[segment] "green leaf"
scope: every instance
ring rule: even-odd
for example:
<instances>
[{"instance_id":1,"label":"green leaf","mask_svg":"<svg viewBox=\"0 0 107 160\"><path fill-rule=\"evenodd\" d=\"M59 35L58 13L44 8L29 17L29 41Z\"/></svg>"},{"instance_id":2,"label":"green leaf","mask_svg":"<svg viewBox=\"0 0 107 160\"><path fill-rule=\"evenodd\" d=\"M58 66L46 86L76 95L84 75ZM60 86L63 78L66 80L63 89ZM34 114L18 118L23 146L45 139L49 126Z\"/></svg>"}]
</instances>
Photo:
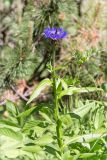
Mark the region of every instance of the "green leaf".
<instances>
[{"instance_id":1,"label":"green leaf","mask_svg":"<svg viewBox=\"0 0 107 160\"><path fill-rule=\"evenodd\" d=\"M72 118L79 119L80 121L81 116L77 113L75 112L71 112L73 113L68 113Z\"/></svg>"},{"instance_id":2,"label":"green leaf","mask_svg":"<svg viewBox=\"0 0 107 160\"><path fill-rule=\"evenodd\" d=\"M59 85L58 83L56 87L57 89L57 93L60 93L62 90L62 86L60 82Z\"/></svg>"},{"instance_id":3,"label":"green leaf","mask_svg":"<svg viewBox=\"0 0 107 160\"><path fill-rule=\"evenodd\" d=\"M53 142L53 139L51 134L46 134L44 135L38 139L33 142L36 144L42 146L47 145Z\"/></svg>"},{"instance_id":4,"label":"green leaf","mask_svg":"<svg viewBox=\"0 0 107 160\"><path fill-rule=\"evenodd\" d=\"M104 107L99 107L101 108L98 108L95 115L94 124L95 129L97 129L101 127L101 125L102 127L105 120L104 113Z\"/></svg>"},{"instance_id":5,"label":"green leaf","mask_svg":"<svg viewBox=\"0 0 107 160\"><path fill-rule=\"evenodd\" d=\"M52 122L48 115L40 111L39 110L39 114L46 120L48 121L46 122L52 123Z\"/></svg>"},{"instance_id":6,"label":"green leaf","mask_svg":"<svg viewBox=\"0 0 107 160\"><path fill-rule=\"evenodd\" d=\"M44 124L47 124L47 122L45 121L33 120L31 120L27 122L24 126L23 131L25 131L30 130L36 126L39 126L40 124L40 126Z\"/></svg>"},{"instance_id":7,"label":"green leaf","mask_svg":"<svg viewBox=\"0 0 107 160\"><path fill-rule=\"evenodd\" d=\"M36 89L35 88L30 98L27 103L28 104L34 100L34 99L38 97L42 90L44 90L47 85L51 86L50 85L52 84L50 79L46 78L47 79L42 80L39 84Z\"/></svg>"},{"instance_id":8,"label":"green leaf","mask_svg":"<svg viewBox=\"0 0 107 160\"><path fill-rule=\"evenodd\" d=\"M22 150L33 153L37 153L43 150L40 146L34 145L30 145L32 146L26 146L22 148Z\"/></svg>"},{"instance_id":9,"label":"green leaf","mask_svg":"<svg viewBox=\"0 0 107 160\"><path fill-rule=\"evenodd\" d=\"M15 123L8 120L0 120L0 125L3 125L1 126L5 125L14 127L18 127L17 126Z\"/></svg>"},{"instance_id":10,"label":"green leaf","mask_svg":"<svg viewBox=\"0 0 107 160\"><path fill-rule=\"evenodd\" d=\"M70 160L69 158L72 157L70 156L70 151L69 150L67 151L63 154L63 160ZM72 159L71 160L72 160Z\"/></svg>"},{"instance_id":11,"label":"green leaf","mask_svg":"<svg viewBox=\"0 0 107 160\"><path fill-rule=\"evenodd\" d=\"M70 151L68 150L64 153L63 158L63 160L78 160L79 156L79 154L71 156Z\"/></svg>"},{"instance_id":12,"label":"green leaf","mask_svg":"<svg viewBox=\"0 0 107 160\"><path fill-rule=\"evenodd\" d=\"M77 136L71 137L73 138L65 136L65 144L67 145L78 142L82 143L85 142L91 142L96 140L97 139L107 136L107 133L103 134L98 134L100 133L96 134L98 133L92 133L94 134L89 134Z\"/></svg>"},{"instance_id":13,"label":"green leaf","mask_svg":"<svg viewBox=\"0 0 107 160\"><path fill-rule=\"evenodd\" d=\"M56 83L57 92L60 93L62 90L62 88L66 90L68 87L66 83L63 79L59 78L58 79Z\"/></svg>"},{"instance_id":14,"label":"green leaf","mask_svg":"<svg viewBox=\"0 0 107 160\"><path fill-rule=\"evenodd\" d=\"M96 155L96 153L82 153L80 156L80 158L87 158L92 157Z\"/></svg>"},{"instance_id":15,"label":"green leaf","mask_svg":"<svg viewBox=\"0 0 107 160\"><path fill-rule=\"evenodd\" d=\"M50 154L54 155L57 159L61 160L61 157L58 145L56 148L56 145L50 144L49 145L45 145L45 151Z\"/></svg>"},{"instance_id":16,"label":"green leaf","mask_svg":"<svg viewBox=\"0 0 107 160\"><path fill-rule=\"evenodd\" d=\"M32 130L33 129L35 133L36 136L38 137L42 137L43 135L43 133L45 133L47 129L44 127L36 126L33 128L30 129Z\"/></svg>"},{"instance_id":17,"label":"green leaf","mask_svg":"<svg viewBox=\"0 0 107 160\"><path fill-rule=\"evenodd\" d=\"M95 133L99 133L102 134L107 133L107 128L101 127L103 128L98 128L96 131L95 129Z\"/></svg>"},{"instance_id":18,"label":"green leaf","mask_svg":"<svg viewBox=\"0 0 107 160\"><path fill-rule=\"evenodd\" d=\"M19 114L17 117L17 118L21 117L19 118L24 118L30 116L28 115L32 115L30 114L37 108L35 107L31 107L31 108Z\"/></svg>"},{"instance_id":19,"label":"green leaf","mask_svg":"<svg viewBox=\"0 0 107 160\"><path fill-rule=\"evenodd\" d=\"M74 110L73 112L76 116L77 114L79 119L79 117L83 118L86 114L88 114L90 110L92 107L92 105L90 103L83 106L84 107L79 107L79 108Z\"/></svg>"},{"instance_id":20,"label":"green leaf","mask_svg":"<svg viewBox=\"0 0 107 160\"><path fill-rule=\"evenodd\" d=\"M95 129L98 129L99 127L100 115L99 110L97 110L95 117L94 123L95 121L94 125Z\"/></svg>"},{"instance_id":21,"label":"green leaf","mask_svg":"<svg viewBox=\"0 0 107 160\"><path fill-rule=\"evenodd\" d=\"M62 125L65 125L65 127L71 126L73 122L71 117L70 114L63 114L65 115L61 115L60 118L62 122Z\"/></svg>"},{"instance_id":22,"label":"green leaf","mask_svg":"<svg viewBox=\"0 0 107 160\"><path fill-rule=\"evenodd\" d=\"M16 116L18 114L18 110L15 105L14 103L9 100L7 100L6 103L6 107L7 111L11 114L10 115Z\"/></svg>"},{"instance_id":23,"label":"green leaf","mask_svg":"<svg viewBox=\"0 0 107 160\"><path fill-rule=\"evenodd\" d=\"M4 155L10 159L11 157L13 159L14 157L14 159L18 157L20 154L20 150L18 149L12 149L10 150L6 150L4 154L6 154Z\"/></svg>"},{"instance_id":24,"label":"green leaf","mask_svg":"<svg viewBox=\"0 0 107 160\"><path fill-rule=\"evenodd\" d=\"M45 151L55 156L58 156L56 154L60 155L60 153L58 149L59 148L55 148L55 145L49 144L50 145L45 145Z\"/></svg>"},{"instance_id":25,"label":"green leaf","mask_svg":"<svg viewBox=\"0 0 107 160\"><path fill-rule=\"evenodd\" d=\"M61 78L60 79L63 89L64 87L65 91L68 87L66 82Z\"/></svg>"},{"instance_id":26,"label":"green leaf","mask_svg":"<svg viewBox=\"0 0 107 160\"><path fill-rule=\"evenodd\" d=\"M16 140L21 141L23 138L22 134L18 132L13 131L12 129L6 128L0 128L0 135L3 135L11 138Z\"/></svg>"},{"instance_id":27,"label":"green leaf","mask_svg":"<svg viewBox=\"0 0 107 160\"><path fill-rule=\"evenodd\" d=\"M75 87L70 87L67 89L62 91L59 95L59 99L64 96L67 95L71 95L80 93L84 93L98 91L104 91L102 89L94 87L83 87L79 88Z\"/></svg>"}]
</instances>

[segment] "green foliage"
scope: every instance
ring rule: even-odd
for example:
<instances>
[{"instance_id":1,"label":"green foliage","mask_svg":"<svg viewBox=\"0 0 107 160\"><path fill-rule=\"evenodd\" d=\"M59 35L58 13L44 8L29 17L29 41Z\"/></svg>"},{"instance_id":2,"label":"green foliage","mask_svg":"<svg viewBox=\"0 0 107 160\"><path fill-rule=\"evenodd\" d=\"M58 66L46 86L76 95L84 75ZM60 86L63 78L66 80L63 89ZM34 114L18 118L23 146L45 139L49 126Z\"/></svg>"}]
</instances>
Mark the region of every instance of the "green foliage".
<instances>
[{"instance_id":1,"label":"green foliage","mask_svg":"<svg viewBox=\"0 0 107 160\"><path fill-rule=\"evenodd\" d=\"M0 146L1 144L0 152L1 160L4 158L10 159L9 158L19 159L27 157L29 160L34 158L39 160L58 159L64 160L67 159L71 159L75 160L80 159L87 159L91 160L93 158L98 159L107 158L106 153L106 139L107 135L106 118L105 112L106 108L106 102L105 104L95 101L90 102L88 99L85 103L79 100L76 107L71 112L67 107L65 112L65 108L61 108L61 113L60 111L57 120L55 106L47 104L43 104L35 106L30 108L30 106L26 106L24 111L22 112L19 111L18 106L10 101L7 101L6 105L6 109L10 115L6 121L5 119L0 121L0 137L1 141ZM87 89L72 87L68 87L62 79L58 78L56 85L57 93L56 93L59 98L60 92L66 93L62 96L68 95L71 96L76 93L81 93L87 92ZM32 94L30 100L27 102L29 103L39 96L39 95L46 85L54 85L53 81L48 79L44 79L36 88ZM97 90L96 88L88 88L88 92L92 92ZM69 94L65 91L70 88L69 93L73 92ZM5 152L6 146L7 148L9 143L9 149ZM10 154L14 151L14 154ZM62 98L60 96L59 100Z\"/></svg>"},{"instance_id":2,"label":"green foliage","mask_svg":"<svg viewBox=\"0 0 107 160\"><path fill-rule=\"evenodd\" d=\"M61 159L58 148L56 138L56 125L54 119L47 113L53 109L42 105L42 108L36 109L38 107L32 107L20 113L17 106L11 102L9 100L7 104L7 109L9 113L9 116L7 120L0 120L0 143L1 147L0 150L0 154L1 160L6 158L9 159L21 159L26 157L28 159L34 159L34 157L39 160L57 159ZM106 108L101 103L95 101L91 102L87 101L85 104L80 101L78 103L78 108L72 112L80 116L79 120L77 117L73 117L71 113L67 113L66 115L61 114L60 120L58 124L62 123L63 127L63 137L64 149L63 160L68 159L90 159L88 160L95 159L102 159L106 160L107 157L106 152L106 146L107 128L105 128L105 121L106 123L104 111ZM23 125L20 123L16 123L23 118ZM57 134L62 134L61 127ZM35 110L37 112L33 112L33 117L31 112ZM15 121L12 120L14 117ZM17 107L17 112L15 111ZM46 110L48 111L46 114ZM39 117L37 116L39 113ZM8 107L13 106L10 108ZM99 114L97 114L100 113L100 117ZM14 154L11 153L14 152Z\"/></svg>"}]
</instances>

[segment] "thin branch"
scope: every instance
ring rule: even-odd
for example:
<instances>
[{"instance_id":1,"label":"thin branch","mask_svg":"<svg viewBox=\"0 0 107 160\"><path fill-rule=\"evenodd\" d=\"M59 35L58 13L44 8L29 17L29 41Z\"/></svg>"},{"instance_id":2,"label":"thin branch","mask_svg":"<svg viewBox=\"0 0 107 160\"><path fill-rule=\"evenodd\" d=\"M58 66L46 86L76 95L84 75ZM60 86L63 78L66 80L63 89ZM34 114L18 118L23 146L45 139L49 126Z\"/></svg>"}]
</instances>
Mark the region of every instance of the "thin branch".
<instances>
[{"instance_id":1,"label":"thin branch","mask_svg":"<svg viewBox=\"0 0 107 160\"><path fill-rule=\"evenodd\" d=\"M17 91L14 87L15 86L10 85L11 89L17 94L15 95L18 95L22 100L27 101L29 100L23 95L18 92Z\"/></svg>"},{"instance_id":2,"label":"thin branch","mask_svg":"<svg viewBox=\"0 0 107 160\"><path fill-rule=\"evenodd\" d=\"M83 0L76 0L77 7L78 11L78 16L81 17L82 17L81 7L82 5Z\"/></svg>"}]
</instances>

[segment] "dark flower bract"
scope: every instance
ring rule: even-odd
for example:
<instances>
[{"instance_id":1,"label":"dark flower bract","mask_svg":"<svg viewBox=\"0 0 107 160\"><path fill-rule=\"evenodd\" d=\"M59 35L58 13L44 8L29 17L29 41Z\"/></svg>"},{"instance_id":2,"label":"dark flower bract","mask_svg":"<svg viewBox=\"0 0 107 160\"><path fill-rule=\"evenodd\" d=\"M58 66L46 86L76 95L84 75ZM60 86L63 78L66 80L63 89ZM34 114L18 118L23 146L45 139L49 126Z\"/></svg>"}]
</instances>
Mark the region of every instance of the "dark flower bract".
<instances>
[{"instance_id":1,"label":"dark flower bract","mask_svg":"<svg viewBox=\"0 0 107 160\"><path fill-rule=\"evenodd\" d=\"M58 28L55 27L51 28L46 28L43 33L46 38L49 38L55 40L62 39L66 37L67 36L67 32L63 30L65 29L61 28Z\"/></svg>"}]
</instances>

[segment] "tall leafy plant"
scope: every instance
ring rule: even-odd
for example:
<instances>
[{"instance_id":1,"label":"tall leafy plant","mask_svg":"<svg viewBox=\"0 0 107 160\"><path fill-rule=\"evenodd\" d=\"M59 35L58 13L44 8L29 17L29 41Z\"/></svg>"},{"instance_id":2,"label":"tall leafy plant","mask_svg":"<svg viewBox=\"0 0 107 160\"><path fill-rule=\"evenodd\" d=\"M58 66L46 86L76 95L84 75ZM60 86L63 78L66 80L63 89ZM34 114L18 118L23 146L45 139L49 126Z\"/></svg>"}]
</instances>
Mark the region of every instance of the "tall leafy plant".
<instances>
[{"instance_id":1,"label":"tall leafy plant","mask_svg":"<svg viewBox=\"0 0 107 160\"><path fill-rule=\"evenodd\" d=\"M50 39L52 48L53 49L53 53L51 54L51 58L50 62L52 62L49 67L48 70L50 71L51 75L51 79L44 79L44 80L40 82L39 86L34 91L29 100L27 104L28 104L34 100L47 85L49 85L52 87L53 95L53 117L56 128L56 137L59 150L59 159L63 159L66 146L65 148L63 133L62 115L60 111L64 109L61 109L60 101L61 101L63 96L70 96L79 93L91 92L99 90L100 91L102 90L97 88L92 87L82 88L74 87L76 86L69 87L64 80L60 78L57 73L57 69L55 66L56 52L58 44L59 43L58 40L60 41L61 39L66 37L68 33L61 28L52 27L54 28L46 28L44 31L44 36L48 39ZM75 118L79 119L80 121L81 116L83 116L90 111L91 107L91 106L86 107L88 108L83 107L84 111L81 115L81 109L83 108L80 108L80 111L76 111L72 112L70 110L69 114ZM66 114L67 114L67 112L63 112Z\"/></svg>"}]
</instances>

